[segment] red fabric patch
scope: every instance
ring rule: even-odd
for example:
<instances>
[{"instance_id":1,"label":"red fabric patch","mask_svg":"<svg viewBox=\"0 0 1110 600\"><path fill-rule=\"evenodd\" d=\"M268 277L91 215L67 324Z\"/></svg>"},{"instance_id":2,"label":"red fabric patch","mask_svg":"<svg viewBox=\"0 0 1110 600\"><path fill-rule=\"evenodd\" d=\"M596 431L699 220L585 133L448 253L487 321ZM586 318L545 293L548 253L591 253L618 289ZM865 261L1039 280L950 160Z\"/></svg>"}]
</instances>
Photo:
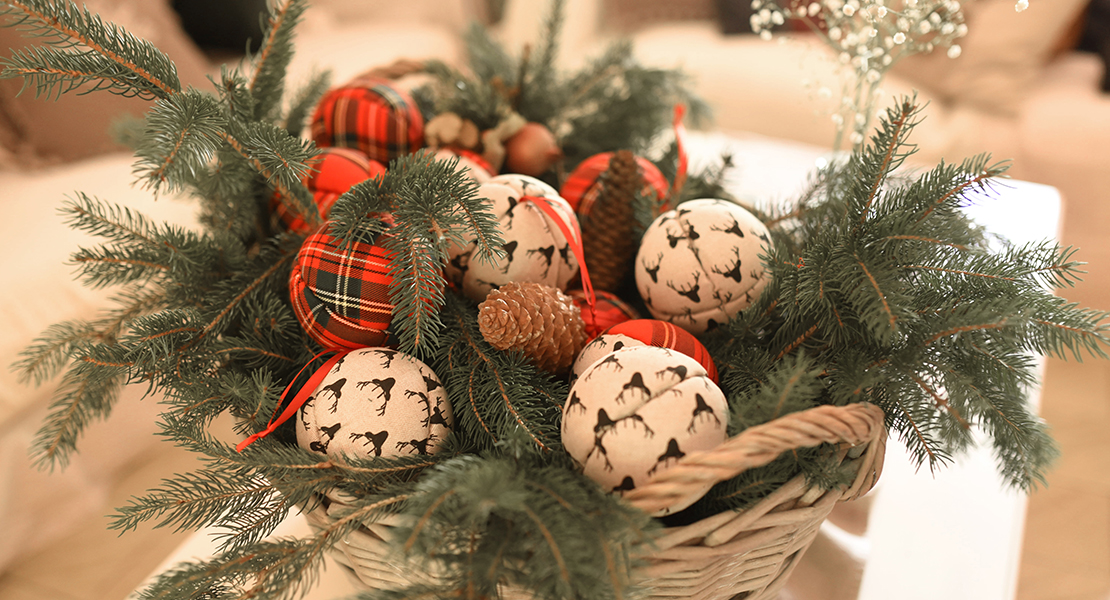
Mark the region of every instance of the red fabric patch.
<instances>
[{"instance_id":1,"label":"red fabric patch","mask_svg":"<svg viewBox=\"0 0 1110 600\"><path fill-rule=\"evenodd\" d=\"M590 314L585 291L581 289L576 289L568 292L574 304L580 308L583 318L586 322L590 341L612 326L631 320L641 318L637 311L614 294L605 291L595 290L596 303L595 307L596 323L590 323Z\"/></svg>"},{"instance_id":2,"label":"red fabric patch","mask_svg":"<svg viewBox=\"0 0 1110 600\"><path fill-rule=\"evenodd\" d=\"M606 152L592 156L579 164L565 181L559 193L566 200L580 217L587 216L603 188L599 183L599 178L608 168L613 152ZM669 184L656 166L645 158L635 157L645 184L642 192L646 195L653 194L656 198L663 199L668 197Z\"/></svg>"},{"instance_id":3,"label":"red fabric patch","mask_svg":"<svg viewBox=\"0 0 1110 600\"><path fill-rule=\"evenodd\" d=\"M313 194L315 203L322 218L326 220L331 209L337 199L355 185L378 176L386 172L385 166L378 162L370 159L360 151L344 148L324 148L313 164L313 170L304 182L306 186ZM285 229L304 234L309 233L309 227L295 208L287 205L279 194L275 193L271 198L271 209Z\"/></svg>"},{"instance_id":4,"label":"red fabric patch","mask_svg":"<svg viewBox=\"0 0 1110 600\"><path fill-rule=\"evenodd\" d=\"M390 335L388 328L392 318L393 306L389 298L389 285L393 278L389 276L390 254L372 240L358 241L347 247L338 239L328 234L326 224L306 239L297 255L290 279L290 294L296 316L310 337L326 348L355 348L386 345Z\"/></svg>"},{"instance_id":5,"label":"red fabric patch","mask_svg":"<svg viewBox=\"0 0 1110 600\"><path fill-rule=\"evenodd\" d=\"M340 147L360 150L371 159L387 164L393 159L420 149L424 144L423 117L408 92L395 89L379 78L357 78L345 86L330 91L322 98L314 114L310 129L312 138L320 147Z\"/></svg>"},{"instance_id":6,"label":"red fabric patch","mask_svg":"<svg viewBox=\"0 0 1110 600\"><path fill-rule=\"evenodd\" d=\"M680 352L694 359L706 369L709 377L714 383L718 383L718 373L714 362L705 346L690 333L668 322L652 319L639 319L624 322L609 328L604 334L622 334L641 341L651 346L667 348Z\"/></svg>"}]
</instances>

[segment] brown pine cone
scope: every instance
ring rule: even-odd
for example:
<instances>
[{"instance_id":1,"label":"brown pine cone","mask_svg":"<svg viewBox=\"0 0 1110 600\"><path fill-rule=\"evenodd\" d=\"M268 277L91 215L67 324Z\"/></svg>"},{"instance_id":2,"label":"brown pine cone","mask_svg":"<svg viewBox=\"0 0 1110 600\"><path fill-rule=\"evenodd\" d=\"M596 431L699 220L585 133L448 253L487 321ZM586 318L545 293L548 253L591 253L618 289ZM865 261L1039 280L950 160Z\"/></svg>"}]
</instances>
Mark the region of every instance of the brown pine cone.
<instances>
[{"instance_id":1,"label":"brown pine cone","mask_svg":"<svg viewBox=\"0 0 1110 600\"><path fill-rule=\"evenodd\" d=\"M617 290L629 271L637 249L633 234L635 194L645 186L635 158L629 150L616 151L610 160L608 169L595 184L602 188L587 217L581 223L585 259L592 284L597 289L613 292Z\"/></svg>"},{"instance_id":2,"label":"brown pine cone","mask_svg":"<svg viewBox=\"0 0 1110 600\"><path fill-rule=\"evenodd\" d=\"M511 282L491 292L479 306L478 324L483 337L498 350L520 350L537 368L557 374L565 373L586 343L587 337L580 311L571 298L555 288L541 284Z\"/></svg>"}]
</instances>

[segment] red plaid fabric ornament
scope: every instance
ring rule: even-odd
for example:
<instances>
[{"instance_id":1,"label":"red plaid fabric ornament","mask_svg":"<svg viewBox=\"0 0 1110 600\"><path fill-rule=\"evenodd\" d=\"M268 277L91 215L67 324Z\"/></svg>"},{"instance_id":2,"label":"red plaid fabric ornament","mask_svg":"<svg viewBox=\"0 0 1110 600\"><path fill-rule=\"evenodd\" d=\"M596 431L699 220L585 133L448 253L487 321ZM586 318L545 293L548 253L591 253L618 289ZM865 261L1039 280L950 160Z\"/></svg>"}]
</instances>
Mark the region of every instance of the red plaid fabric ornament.
<instances>
[{"instance_id":1,"label":"red plaid fabric ornament","mask_svg":"<svg viewBox=\"0 0 1110 600\"><path fill-rule=\"evenodd\" d=\"M305 185L313 194L315 203L322 218L326 220L331 209L337 199L355 185L385 173L387 169L381 163L370 159L360 151L346 148L323 148L313 164L313 170L305 181ZM281 224L288 230L305 234L309 233L309 227L295 207L288 206L281 194L275 193L271 198L271 210Z\"/></svg>"},{"instance_id":2,"label":"red plaid fabric ornament","mask_svg":"<svg viewBox=\"0 0 1110 600\"><path fill-rule=\"evenodd\" d=\"M370 76L363 76L325 94L318 105L311 124L311 136L318 146L352 148L359 150L372 159L387 165L393 159L421 148L424 142L423 117L409 93L393 88L384 80Z\"/></svg>"},{"instance_id":3,"label":"red plaid fabric ornament","mask_svg":"<svg viewBox=\"0 0 1110 600\"><path fill-rule=\"evenodd\" d=\"M601 176L608 168L613 152L604 152L588 158L578 165L565 181L559 193L567 201L579 216L588 215L593 204L604 189L599 180ZM636 161L644 181L643 193L661 199L668 198L669 184L656 166L648 160L637 156Z\"/></svg>"},{"instance_id":4,"label":"red plaid fabric ornament","mask_svg":"<svg viewBox=\"0 0 1110 600\"><path fill-rule=\"evenodd\" d=\"M586 325L588 339L591 340L612 326L631 320L641 318L638 312L616 295L602 290L595 290L596 303L593 313L589 309L587 296L584 290L577 289L567 292L575 305L579 307Z\"/></svg>"},{"instance_id":5,"label":"red plaid fabric ornament","mask_svg":"<svg viewBox=\"0 0 1110 600\"><path fill-rule=\"evenodd\" d=\"M390 254L369 236L348 246L328 233L328 223L306 239L297 255L290 279L290 293L295 314L310 337L326 348L356 348L387 345L391 337L388 328L391 322L393 306L389 297L390 274Z\"/></svg>"},{"instance_id":6,"label":"red plaid fabric ornament","mask_svg":"<svg viewBox=\"0 0 1110 600\"><path fill-rule=\"evenodd\" d=\"M670 323L664 321L652 319L638 319L624 322L611 327L605 331L605 335L613 334L627 336L642 341L647 345L671 349L682 353L694 359L706 369L709 377L714 383L718 382L718 374L714 362L705 346L693 335L685 330Z\"/></svg>"}]
</instances>

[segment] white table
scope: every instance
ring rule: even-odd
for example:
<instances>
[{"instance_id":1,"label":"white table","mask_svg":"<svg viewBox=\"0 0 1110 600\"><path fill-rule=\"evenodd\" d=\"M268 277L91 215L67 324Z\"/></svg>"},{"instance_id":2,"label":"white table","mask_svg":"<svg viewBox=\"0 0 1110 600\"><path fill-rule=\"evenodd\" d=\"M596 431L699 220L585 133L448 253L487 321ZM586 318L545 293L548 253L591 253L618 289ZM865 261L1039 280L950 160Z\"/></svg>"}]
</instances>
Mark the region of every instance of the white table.
<instances>
[{"instance_id":1,"label":"white table","mask_svg":"<svg viewBox=\"0 0 1110 600\"><path fill-rule=\"evenodd\" d=\"M883 475L876 490L866 540L856 542L854 550L867 557L858 600L1011 600L1015 597L1026 504L1025 495L1005 489L996 469L989 447L981 447L958 459L956 464L935 473L915 471L903 446L892 438L888 446ZM728 182L738 195L759 205L790 198L803 186L807 176L825 154L821 149L742 134L738 135L691 136L692 167L696 168L699 157L714 156L726 146L732 153L737 167ZM1054 187L1007 180L997 196L967 210L979 223L1017 243L1055 238L1058 230L1062 200ZM338 598L356 591L346 573L332 563L308 599ZM182 560L210 555L215 549L209 532L198 532L186 542L156 570L155 574ZM274 535L306 535L310 529L300 516L291 516ZM1037 404L1038 391L1032 391L1031 403Z\"/></svg>"}]
</instances>

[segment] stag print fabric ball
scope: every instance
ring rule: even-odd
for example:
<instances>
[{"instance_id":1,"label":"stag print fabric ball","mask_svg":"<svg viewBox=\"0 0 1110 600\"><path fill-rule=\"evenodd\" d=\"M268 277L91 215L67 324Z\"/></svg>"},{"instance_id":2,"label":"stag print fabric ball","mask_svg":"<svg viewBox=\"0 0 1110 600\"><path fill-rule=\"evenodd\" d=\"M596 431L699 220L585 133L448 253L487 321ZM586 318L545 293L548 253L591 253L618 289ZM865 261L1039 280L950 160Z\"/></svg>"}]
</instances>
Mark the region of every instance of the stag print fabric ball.
<instances>
[{"instance_id":1,"label":"stag print fabric ball","mask_svg":"<svg viewBox=\"0 0 1110 600\"><path fill-rule=\"evenodd\" d=\"M361 458L435 453L453 426L453 415L442 384L434 372L425 364L412 356L386 348L366 348L350 352L339 360L298 412L296 431L298 446L332 457L347 455Z\"/></svg>"},{"instance_id":2,"label":"stag print fabric ball","mask_svg":"<svg viewBox=\"0 0 1110 600\"><path fill-rule=\"evenodd\" d=\"M509 174L495 177L479 187L478 196L487 199L494 217L498 222L504 242L504 257L490 261L471 260L477 245L471 237L464 246L454 245L449 249L450 262L446 271L448 278L461 288L465 295L476 301L483 301L490 291L510 282L542 283L563 291L578 272L579 266L563 229L578 234L578 223L573 211L554 189L541 181L527 175ZM546 213L531 198L539 198L548 205L562 226Z\"/></svg>"},{"instance_id":3,"label":"stag print fabric ball","mask_svg":"<svg viewBox=\"0 0 1110 600\"><path fill-rule=\"evenodd\" d=\"M562 440L567 451L582 467L585 474L607 490L621 494L647 482L653 475L672 466L687 453L710 450L726 440L729 415L725 395L708 377L704 368L695 360L677 351L651 346L634 346L612 352L588 367L572 386L563 410ZM707 485L654 515L660 516L685 509L711 488Z\"/></svg>"},{"instance_id":4,"label":"stag print fabric ball","mask_svg":"<svg viewBox=\"0 0 1110 600\"><path fill-rule=\"evenodd\" d=\"M699 199L683 203L676 209L660 215L645 232L635 262L635 276L638 290L653 317L670 322L696 334L712 329L753 303L767 284L770 276L759 256L770 249L770 238L766 226L747 210L733 203L716 199Z\"/></svg>"}]
</instances>

